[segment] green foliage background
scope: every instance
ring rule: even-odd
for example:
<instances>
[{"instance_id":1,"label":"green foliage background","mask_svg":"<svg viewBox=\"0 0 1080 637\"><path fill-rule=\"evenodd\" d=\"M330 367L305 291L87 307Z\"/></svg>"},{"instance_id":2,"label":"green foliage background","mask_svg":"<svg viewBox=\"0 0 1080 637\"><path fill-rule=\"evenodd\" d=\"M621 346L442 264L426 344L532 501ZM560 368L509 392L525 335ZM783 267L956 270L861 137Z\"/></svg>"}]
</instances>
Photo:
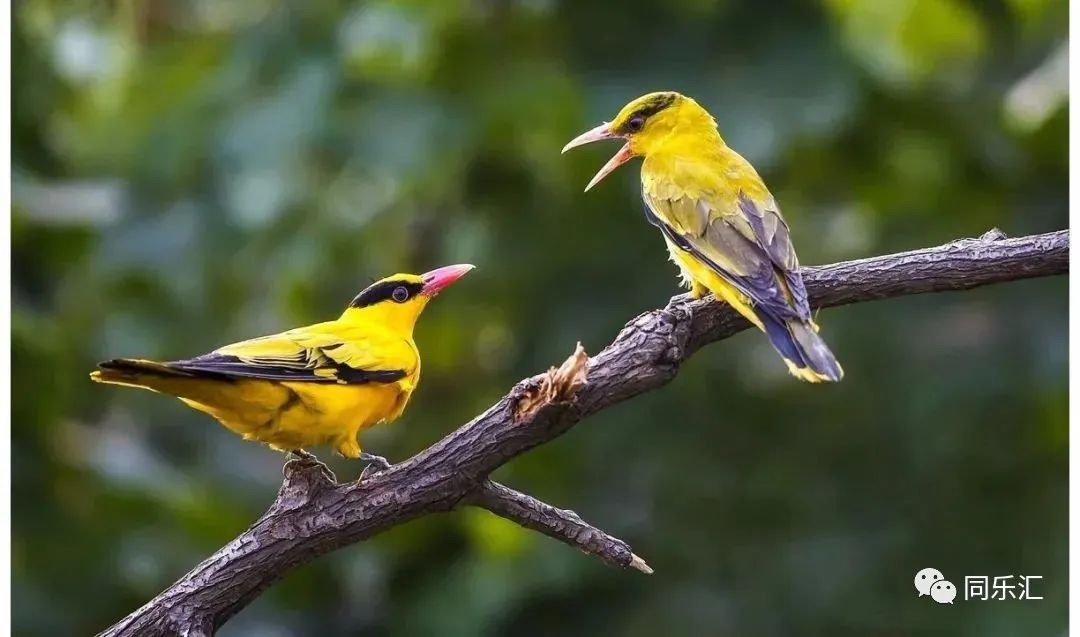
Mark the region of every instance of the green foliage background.
<instances>
[{"instance_id":1,"label":"green foliage background","mask_svg":"<svg viewBox=\"0 0 1080 637\"><path fill-rule=\"evenodd\" d=\"M694 95L716 115L727 141L757 164L785 210L804 263L820 263L942 243L997 227L1013 235L1067 227L1066 12L1064 0L826 0L822 2L485 0L336 2L22 0L13 7L14 462L14 623L19 636L92 634L132 610L244 528L271 502L280 478L281 455L233 437L207 418L159 395L91 385L86 376L95 361L114 356L181 357L254 335L331 317L372 277L467 260L480 267L430 307L418 328L425 377L404 420L366 434L365 448L398 460L413 454L483 409L518 379L564 359L578 339L595 353L634 315L665 303L677 284L660 239L641 217L633 165L585 196L580 190L615 146L559 155L561 144L642 92L671 88ZM580 514L631 542L658 572L651 578L618 570L477 510L431 516L302 567L224 627L226 637L314 635L1061 635L1066 627L1066 279L1060 278L852 306L822 313L823 330L849 375L838 387L813 387L793 382L761 336L750 332L701 352L670 386L607 411L503 469L499 479ZM913 573L936 566L962 588L963 575L1036 575L1037 601L963 601L943 607L913 593ZM338 476L355 476L357 467L337 459Z\"/></svg>"}]
</instances>

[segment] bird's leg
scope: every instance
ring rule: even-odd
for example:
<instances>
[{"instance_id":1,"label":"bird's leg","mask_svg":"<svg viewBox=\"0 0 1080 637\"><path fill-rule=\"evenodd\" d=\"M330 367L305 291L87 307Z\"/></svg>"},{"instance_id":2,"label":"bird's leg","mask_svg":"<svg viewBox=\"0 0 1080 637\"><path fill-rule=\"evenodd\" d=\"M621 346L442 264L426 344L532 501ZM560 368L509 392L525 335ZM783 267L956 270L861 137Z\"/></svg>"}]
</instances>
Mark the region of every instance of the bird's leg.
<instances>
[{"instance_id":1,"label":"bird's leg","mask_svg":"<svg viewBox=\"0 0 1080 637\"><path fill-rule=\"evenodd\" d=\"M701 299L710 294L710 290L706 287L696 281L693 281L689 294L692 299Z\"/></svg>"},{"instance_id":2,"label":"bird's leg","mask_svg":"<svg viewBox=\"0 0 1080 637\"><path fill-rule=\"evenodd\" d=\"M374 465L380 470L384 470L388 469L392 466L386 458L381 456L376 455L365 452L361 452L359 459L366 462L370 465Z\"/></svg>"},{"instance_id":3,"label":"bird's leg","mask_svg":"<svg viewBox=\"0 0 1080 637\"><path fill-rule=\"evenodd\" d=\"M671 297L665 307L665 309L670 310L690 302L694 299L687 293L682 293Z\"/></svg>"},{"instance_id":4,"label":"bird's leg","mask_svg":"<svg viewBox=\"0 0 1080 637\"><path fill-rule=\"evenodd\" d=\"M357 458L367 463L360 475L359 480L363 480L368 474L372 467L376 468L375 473L389 469L392 465L383 457L371 454L362 451Z\"/></svg>"},{"instance_id":5,"label":"bird's leg","mask_svg":"<svg viewBox=\"0 0 1080 637\"><path fill-rule=\"evenodd\" d=\"M329 480L334 483L338 482L336 476L330 468L324 464L313 454L302 449L290 449L286 454L287 460L283 468L283 474L288 475L289 465L295 463L301 466L312 466L319 467Z\"/></svg>"},{"instance_id":6,"label":"bird's leg","mask_svg":"<svg viewBox=\"0 0 1080 637\"><path fill-rule=\"evenodd\" d=\"M664 309L669 310L684 308L689 309L690 304L695 301L710 293L706 288L700 288L705 291L699 293L698 287L695 283L695 287L689 292L672 296Z\"/></svg>"},{"instance_id":7,"label":"bird's leg","mask_svg":"<svg viewBox=\"0 0 1080 637\"><path fill-rule=\"evenodd\" d=\"M296 449L292 449L287 452L287 458L309 463L312 462L317 462L317 457L303 449L298 448Z\"/></svg>"}]
</instances>

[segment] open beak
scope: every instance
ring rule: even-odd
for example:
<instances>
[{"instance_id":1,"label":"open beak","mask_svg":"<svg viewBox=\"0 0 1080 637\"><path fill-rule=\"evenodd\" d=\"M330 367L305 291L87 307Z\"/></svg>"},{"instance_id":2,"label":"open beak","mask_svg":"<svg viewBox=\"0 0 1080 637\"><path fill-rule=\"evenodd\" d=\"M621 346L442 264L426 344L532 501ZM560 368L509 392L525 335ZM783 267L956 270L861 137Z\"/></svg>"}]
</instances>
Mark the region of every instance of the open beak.
<instances>
[{"instance_id":1,"label":"open beak","mask_svg":"<svg viewBox=\"0 0 1080 637\"><path fill-rule=\"evenodd\" d=\"M421 278L423 285L422 293L431 296L438 294L444 288L448 286L476 267L470 264L458 264L443 267L430 271L422 275Z\"/></svg>"},{"instance_id":2,"label":"open beak","mask_svg":"<svg viewBox=\"0 0 1080 637\"><path fill-rule=\"evenodd\" d=\"M562 154L573 148L597 141L623 138L611 131L608 123L604 123L573 139L563 147ZM633 157L629 141L597 172L587 185L585 189L586 192L610 173Z\"/></svg>"}]
</instances>

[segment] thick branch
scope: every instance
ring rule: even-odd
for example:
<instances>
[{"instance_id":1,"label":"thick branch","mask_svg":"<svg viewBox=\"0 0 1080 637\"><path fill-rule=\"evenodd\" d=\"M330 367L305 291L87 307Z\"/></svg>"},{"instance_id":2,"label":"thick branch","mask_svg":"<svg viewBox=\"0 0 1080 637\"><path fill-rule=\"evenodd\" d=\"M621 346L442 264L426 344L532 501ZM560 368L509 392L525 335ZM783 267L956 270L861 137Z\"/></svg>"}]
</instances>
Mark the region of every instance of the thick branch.
<instances>
[{"instance_id":1,"label":"thick branch","mask_svg":"<svg viewBox=\"0 0 1080 637\"><path fill-rule=\"evenodd\" d=\"M665 308L642 314L626 325L613 343L587 362L576 354L562 369L521 381L502 399L479 416L410 459L356 483L336 485L319 464L289 463L281 491L269 510L247 530L154 599L102 634L107 635L208 635L291 569L322 555L428 513L449 510L463 502L477 504L526 526L571 544L620 566L636 566L628 545L582 522L579 517L487 481L488 474L514 457L560 435L588 415L643 392L662 386L674 377L681 362L705 344L726 338L748 326L729 307L706 300L690 301L678 296ZM816 308L936 291L959 290L1006 281L1068 272L1068 230L1008 240L996 234L916 251L805 269L806 285Z\"/></svg>"}]
</instances>

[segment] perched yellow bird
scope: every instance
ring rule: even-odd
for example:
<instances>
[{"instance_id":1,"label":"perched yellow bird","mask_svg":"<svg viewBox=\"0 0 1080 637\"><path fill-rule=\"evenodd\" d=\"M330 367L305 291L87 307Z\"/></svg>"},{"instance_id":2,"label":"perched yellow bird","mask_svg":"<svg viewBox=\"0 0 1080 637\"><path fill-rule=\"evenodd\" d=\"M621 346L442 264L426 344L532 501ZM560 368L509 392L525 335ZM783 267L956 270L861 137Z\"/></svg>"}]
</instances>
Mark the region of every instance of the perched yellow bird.
<instances>
[{"instance_id":1,"label":"perched yellow bird","mask_svg":"<svg viewBox=\"0 0 1080 637\"><path fill-rule=\"evenodd\" d=\"M585 132L567 144L562 151L600 140L623 139L626 143L589 182L586 191L632 157L642 156L641 181L647 219L661 230L673 261L680 267L683 281L696 299L712 292L764 332L796 378L811 382L840 381L843 370L817 332L787 225L774 199L751 164L723 142L713 117L693 99L675 92L656 92L639 97L625 106L612 121Z\"/></svg>"},{"instance_id":2,"label":"perched yellow bird","mask_svg":"<svg viewBox=\"0 0 1080 637\"><path fill-rule=\"evenodd\" d=\"M142 388L174 396L191 407L207 413L244 438L263 442L274 448L306 455L303 448L330 443L344 457L382 460L362 453L356 437L359 431L378 423L392 421L401 415L420 378L420 356L412 336L416 320L431 298L472 269L472 264L445 266L422 275L396 274L376 282L358 294L338 319L229 345L193 359L166 362L135 359L116 359L100 363L91 376L94 381Z\"/></svg>"}]
</instances>

